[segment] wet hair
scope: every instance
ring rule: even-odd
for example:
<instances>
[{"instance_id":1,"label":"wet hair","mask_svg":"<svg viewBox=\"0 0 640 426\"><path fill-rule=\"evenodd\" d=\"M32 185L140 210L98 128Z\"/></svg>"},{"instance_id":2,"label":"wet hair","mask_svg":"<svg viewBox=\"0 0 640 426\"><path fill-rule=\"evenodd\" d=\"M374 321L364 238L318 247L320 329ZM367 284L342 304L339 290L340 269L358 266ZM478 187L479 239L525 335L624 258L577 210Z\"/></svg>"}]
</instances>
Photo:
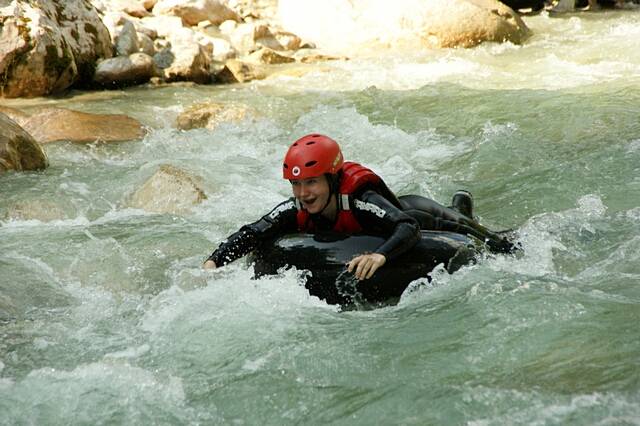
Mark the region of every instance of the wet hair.
<instances>
[{"instance_id":1,"label":"wet hair","mask_svg":"<svg viewBox=\"0 0 640 426\"><path fill-rule=\"evenodd\" d=\"M340 171L336 174L325 173L324 177L325 176L328 183L329 184L330 194L338 194L339 192L339 188L341 179L343 174L342 171Z\"/></svg>"}]
</instances>

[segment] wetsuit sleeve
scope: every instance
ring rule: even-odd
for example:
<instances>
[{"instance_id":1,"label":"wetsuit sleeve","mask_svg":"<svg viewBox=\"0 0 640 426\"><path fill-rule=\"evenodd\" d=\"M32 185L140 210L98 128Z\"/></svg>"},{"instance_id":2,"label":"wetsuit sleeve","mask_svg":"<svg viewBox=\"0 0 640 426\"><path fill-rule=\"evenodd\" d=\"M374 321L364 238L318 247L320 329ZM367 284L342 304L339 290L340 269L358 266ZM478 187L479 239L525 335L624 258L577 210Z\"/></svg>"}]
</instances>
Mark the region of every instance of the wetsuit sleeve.
<instances>
[{"instance_id":1,"label":"wetsuit sleeve","mask_svg":"<svg viewBox=\"0 0 640 426\"><path fill-rule=\"evenodd\" d=\"M222 266L244 256L256 248L260 242L264 241L289 232L294 232L298 229L296 220L297 210L293 198L281 203L270 212L255 222L244 226L224 240L220 245L211 255L207 260L213 260L217 266Z\"/></svg>"},{"instance_id":2,"label":"wetsuit sleeve","mask_svg":"<svg viewBox=\"0 0 640 426\"><path fill-rule=\"evenodd\" d=\"M385 242L375 252L383 255L389 260L396 258L412 248L421 239L420 228L417 220L407 215L381 195L373 190L369 190L351 199L351 207L357 220L364 229L382 233L382 235L389 235Z\"/></svg>"}]
</instances>

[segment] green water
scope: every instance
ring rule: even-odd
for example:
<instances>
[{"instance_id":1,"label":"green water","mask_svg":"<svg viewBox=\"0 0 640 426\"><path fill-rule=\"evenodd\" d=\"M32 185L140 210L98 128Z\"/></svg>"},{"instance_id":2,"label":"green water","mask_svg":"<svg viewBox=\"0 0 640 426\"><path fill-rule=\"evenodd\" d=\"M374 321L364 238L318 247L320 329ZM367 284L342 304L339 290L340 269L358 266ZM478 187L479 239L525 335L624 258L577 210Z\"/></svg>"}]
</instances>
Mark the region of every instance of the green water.
<instances>
[{"instance_id":1,"label":"green water","mask_svg":"<svg viewBox=\"0 0 640 426\"><path fill-rule=\"evenodd\" d=\"M2 101L26 110L47 104L94 112L127 113L153 129L143 141L84 146L62 143L45 146L52 166L42 173L4 174L0 181L0 424L548 424L640 425L640 48L640 10L558 17L538 16L526 21L537 33L525 46L487 45L474 49L416 53L398 52L317 66L299 80L283 77L236 87L174 86L89 94L77 92L66 98ZM474 192L477 213L488 226L517 228L526 253L521 258L492 257L450 275L436 270L432 282L414 282L397 306L344 312L309 295L301 284L304 274L290 270L278 276L253 281L251 268L242 261L208 274L199 264L229 233L266 212L290 192L278 166L289 143L298 136L318 130L341 141L347 158L356 159L376 169L398 193L421 193L446 203L455 189L466 188ZM165 162L202 177L208 200L183 216L152 214L125 208L125 199ZM210 130L175 131L170 124L183 108L202 100L243 102L261 112L256 118ZM11 206L26 201L54 204L64 218L50 222L2 219Z\"/></svg>"}]
</instances>

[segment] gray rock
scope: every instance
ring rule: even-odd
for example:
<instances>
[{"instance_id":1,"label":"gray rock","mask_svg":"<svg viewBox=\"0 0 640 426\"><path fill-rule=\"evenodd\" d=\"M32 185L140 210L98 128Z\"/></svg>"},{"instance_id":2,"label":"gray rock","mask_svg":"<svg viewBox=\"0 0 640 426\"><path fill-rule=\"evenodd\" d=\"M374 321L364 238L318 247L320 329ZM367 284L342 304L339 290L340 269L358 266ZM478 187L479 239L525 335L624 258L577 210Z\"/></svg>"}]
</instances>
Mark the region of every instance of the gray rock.
<instances>
[{"instance_id":1,"label":"gray rock","mask_svg":"<svg viewBox=\"0 0 640 426\"><path fill-rule=\"evenodd\" d=\"M118 56L126 56L130 55L139 51L140 49L137 32L135 26L128 20L126 20L123 25L122 29L119 34L116 38L115 43L116 48L116 52Z\"/></svg>"},{"instance_id":2,"label":"gray rock","mask_svg":"<svg viewBox=\"0 0 640 426\"><path fill-rule=\"evenodd\" d=\"M153 57L154 56L156 52L153 40L148 36L145 34L138 34L139 45L140 51L148 55Z\"/></svg>"},{"instance_id":3,"label":"gray rock","mask_svg":"<svg viewBox=\"0 0 640 426\"><path fill-rule=\"evenodd\" d=\"M94 80L98 85L113 86L118 86L143 83L146 82L157 73L156 70L154 60L150 55L143 53L135 53L128 56L120 56L102 61L97 66Z\"/></svg>"}]
</instances>

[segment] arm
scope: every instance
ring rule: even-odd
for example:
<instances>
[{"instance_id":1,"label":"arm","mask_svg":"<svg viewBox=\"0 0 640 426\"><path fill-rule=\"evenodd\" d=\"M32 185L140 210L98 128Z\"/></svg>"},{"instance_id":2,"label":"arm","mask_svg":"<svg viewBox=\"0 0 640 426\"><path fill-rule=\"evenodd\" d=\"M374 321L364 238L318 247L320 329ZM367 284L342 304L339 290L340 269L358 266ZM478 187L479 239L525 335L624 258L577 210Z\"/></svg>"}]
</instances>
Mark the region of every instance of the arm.
<instances>
[{"instance_id":1,"label":"arm","mask_svg":"<svg viewBox=\"0 0 640 426\"><path fill-rule=\"evenodd\" d=\"M255 222L244 226L225 240L219 246L211 255L203 265L205 269L213 269L217 267L225 265L235 260L244 256L256 248L259 242L273 237L282 233L295 231L297 226L296 221L297 210L292 198L281 203L270 212Z\"/></svg>"},{"instance_id":2,"label":"arm","mask_svg":"<svg viewBox=\"0 0 640 426\"><path fill-rule=\"evenodd\" d=\"M360 255L353 259L348 265L349 272L354 272L357 279L366 279L371 277L377 269L384 265L387 260L396 258L412 248L420 240L420 230L418 222L413 218L407 215L375 191L369 190L353 199L353 211L358 221L365 229L385 235L389 235L385 242L372 253Z\"/></svg>"}]
</instances>

